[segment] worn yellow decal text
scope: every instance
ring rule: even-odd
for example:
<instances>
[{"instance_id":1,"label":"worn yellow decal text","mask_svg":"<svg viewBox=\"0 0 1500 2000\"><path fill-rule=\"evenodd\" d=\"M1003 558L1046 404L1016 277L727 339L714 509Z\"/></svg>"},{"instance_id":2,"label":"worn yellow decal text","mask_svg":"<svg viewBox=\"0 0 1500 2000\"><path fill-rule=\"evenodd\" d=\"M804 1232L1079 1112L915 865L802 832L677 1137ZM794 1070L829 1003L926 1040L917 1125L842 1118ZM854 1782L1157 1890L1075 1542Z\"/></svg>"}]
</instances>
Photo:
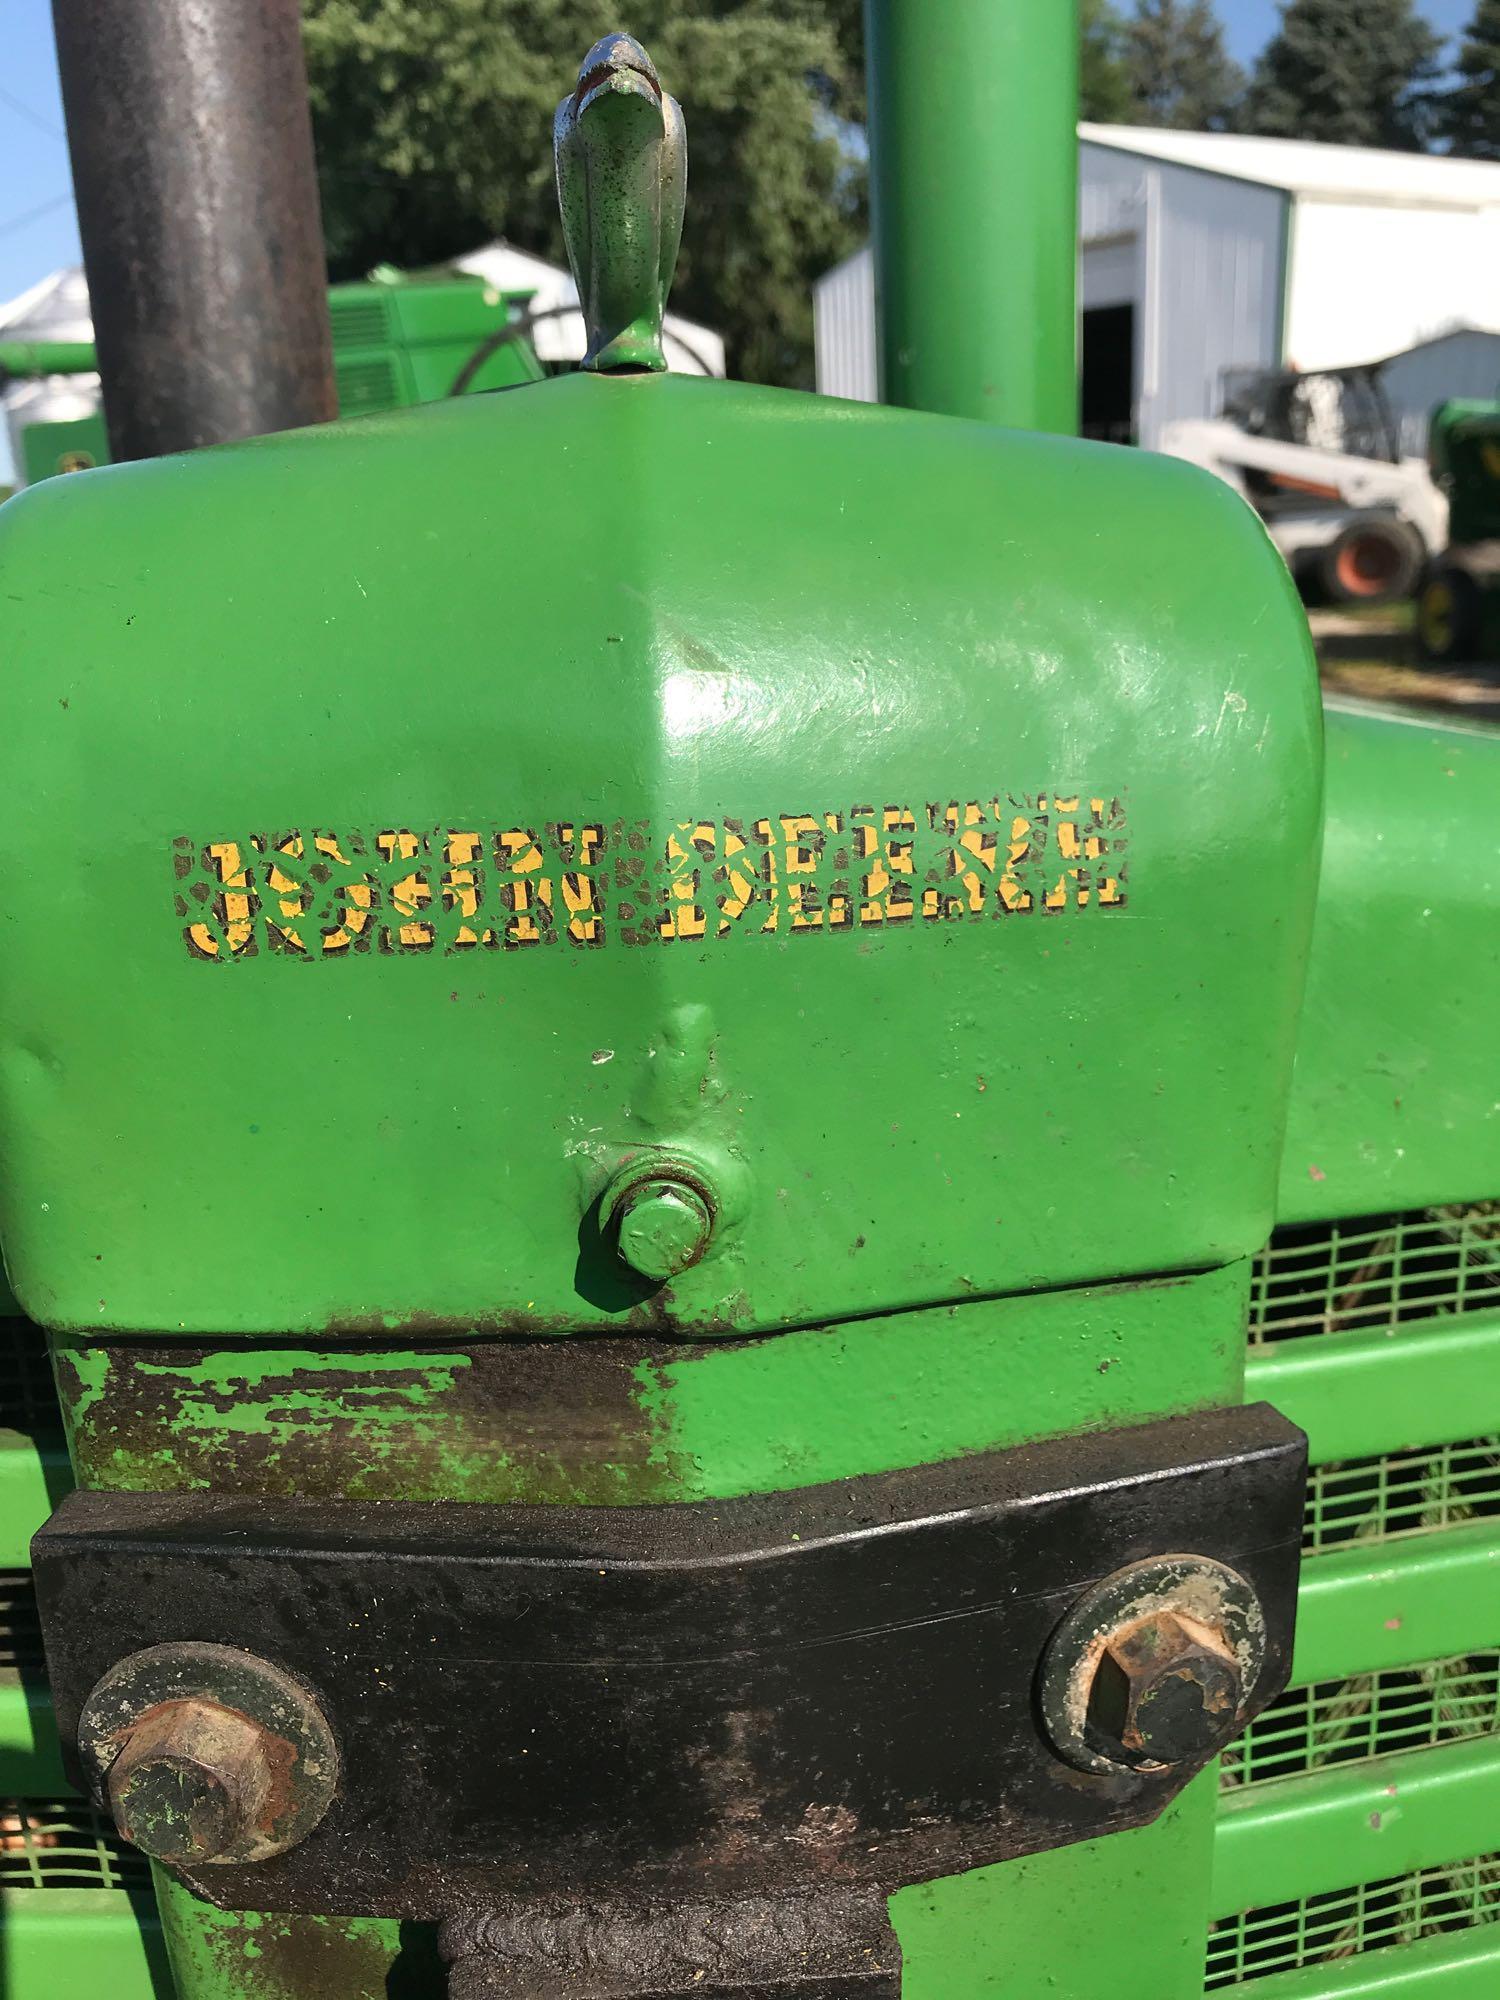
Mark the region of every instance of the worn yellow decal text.
<instances>
[{"instance_id":1,"label":"worn yellow decal text","mask_svg":"<svg viewBox=\"0 0 1500 2000\"><path fill-rule=\"evenodd\" d=\"M174 841L175 906L186 948L196 960L222 962L266 954L324 959L384 954L703 945L741 937L790 937L1118 910L1127 902L1128 835L1122 797L1041 792L968 800L785 812L762 818L685 819L662 826L643 821L560 821L521 826L270 830Z\"/></svg>"}]
</instances>

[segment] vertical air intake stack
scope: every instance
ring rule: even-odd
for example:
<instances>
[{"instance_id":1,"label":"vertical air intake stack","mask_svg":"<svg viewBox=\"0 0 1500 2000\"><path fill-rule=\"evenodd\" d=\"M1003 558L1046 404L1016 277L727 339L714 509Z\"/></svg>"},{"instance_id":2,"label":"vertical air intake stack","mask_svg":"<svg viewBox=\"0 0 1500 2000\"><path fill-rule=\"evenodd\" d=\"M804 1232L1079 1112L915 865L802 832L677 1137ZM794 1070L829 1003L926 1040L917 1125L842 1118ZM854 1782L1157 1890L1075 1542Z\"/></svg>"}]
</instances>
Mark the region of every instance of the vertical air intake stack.
<instances>
[{"instance_id":1,"label":"vertical air intake stack","mask_svg":"<svg viewBox=\"0 0 1500 2000\"><path fill-rule=\"evenodd\" d=\"M297 0L54 0L54 17L72 164L112 457L140 458L323 422L336 416L323 246Z\"/></svg>"},{"instance_id":2,"label":"vertical air intake stack","mask_svg":"<svg viewBox=\"0 0 1500 2000\"><path fill-rule=\"evenodd\" d=\"M1078 35L1072 0L867 0L872 195L882 396L887 403L1022 428L1072 434L1078 421L1075 351Z\"/></svg>"}]
</instances>

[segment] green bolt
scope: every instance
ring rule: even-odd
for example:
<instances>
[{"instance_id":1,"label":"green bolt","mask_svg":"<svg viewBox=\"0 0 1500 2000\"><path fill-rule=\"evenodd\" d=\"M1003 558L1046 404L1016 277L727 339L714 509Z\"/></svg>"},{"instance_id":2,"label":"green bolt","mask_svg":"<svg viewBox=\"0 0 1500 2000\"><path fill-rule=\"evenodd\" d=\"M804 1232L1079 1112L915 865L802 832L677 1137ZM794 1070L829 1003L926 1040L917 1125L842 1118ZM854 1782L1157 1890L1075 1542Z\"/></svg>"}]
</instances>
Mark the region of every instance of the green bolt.
<instances>
[{"instance_id":1,"label":"green bolt","mask_svg":"<svg viewBox=\"0 0 1500 2000\"><path fill-rule=\"evenodd\" d=\"M686 1181L662 1172L634 1181L606 1204L606 1213L617 1229L618 1252L623 1262L640 1276L660 1285L699 1262L709 1245L714 1219L710 1204L698 1190Z\"/></svg>"}]
</instances>

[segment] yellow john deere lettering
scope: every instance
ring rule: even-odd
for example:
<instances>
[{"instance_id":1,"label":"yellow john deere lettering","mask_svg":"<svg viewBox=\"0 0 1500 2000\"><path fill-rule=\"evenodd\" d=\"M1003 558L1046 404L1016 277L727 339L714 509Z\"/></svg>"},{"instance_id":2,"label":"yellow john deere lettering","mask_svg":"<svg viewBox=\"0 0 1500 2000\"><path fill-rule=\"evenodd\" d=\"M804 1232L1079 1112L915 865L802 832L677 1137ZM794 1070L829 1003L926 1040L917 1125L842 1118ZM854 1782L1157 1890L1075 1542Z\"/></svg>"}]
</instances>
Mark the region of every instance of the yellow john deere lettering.
<instances>
[{"instance_id":1,"label":"yellow john deere lettering","mask_svg":"<svg viewBox=\"0 0 1500 2000\"><path fill-rule=\"evenodd\" d=\"M935 803L792 812L756 819L685 819L657 829L646 820L559 821L528 827L289 831L174 841L175 907L188 951L198 960L220 962L270 953L324 959L382 953L519 950L559 943L585 948L716 941L739 935L816 935L870 927L1123 908L1126 901L1128 831L1122 797L1041 793Z\"/></svg>"}]
</instances>

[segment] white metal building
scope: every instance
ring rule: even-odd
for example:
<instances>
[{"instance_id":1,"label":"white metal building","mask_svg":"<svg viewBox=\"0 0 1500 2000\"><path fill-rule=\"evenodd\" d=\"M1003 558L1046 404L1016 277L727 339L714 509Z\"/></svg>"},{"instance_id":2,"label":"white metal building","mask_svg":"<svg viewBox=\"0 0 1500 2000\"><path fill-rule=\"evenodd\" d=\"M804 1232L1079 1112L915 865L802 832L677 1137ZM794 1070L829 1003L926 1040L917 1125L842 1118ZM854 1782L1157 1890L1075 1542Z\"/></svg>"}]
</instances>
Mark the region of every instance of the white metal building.
<instances>
[{"instance_id":1,"label":"white metal building","mask_svg":"<svg viewBox=\"0 0 1500 2000\"><path fill-rule=\"evenodd\" d=\"M1383 363L1382 378L1400 429L1402 450L1415 456L1425 453L1431 412L1437 403L1449 397L1500 400L1500 332L1464 326L1415 345Z\"/></svg>"},{"instance_id":2,"label":"white metal building","mask_svg":"<svg viewBox=\"0 0 1500 2000\"><path fill-rule=\"evenodd\" d=\"M87 287L81 266L58 271L0 308L0 339L19 341L89 341L93 338ZM33 422L74 420L94 414L100 403L98 375L12 382L0 392L0 412L6 420L0 430L0 485L9 484L21 459L21 433Z\"/></svg>"},{"instance_id":3,"label":"white metal building","mask_svg":"<svg viewBox=\"0 0 1500 2000\"><path fill-rule=\"evenodd\" d=\"M540 359L547 363L580 362L588 347L581 311L562 310L579 304L577 288L570 271L499 240L455 260L458 269L482 278L499 291L530 291L533 312L558 312L558 317L540 319L533 333L533 345ZM663 318L663 348L669 368L674 372L725 377L726 349L722 334L669 312Z\"/></svg>"},{"instance_id":4,"label":"white metal building","mask_svg":"<svg viewBox=\"0 0 1500 2000\"><path fill-rule=\"evenodd\" d=\"M1500 164L1269 139L1084 124L1080 129L1081 347L1085 428L1093 434L1156 444L1167 422L1218 415L1225 377L1237 370L1287 364L1309 369L1377 361L1457 328L1500 329ZM872 260L867 249L826 275L817 290L818 383L825 392L874 399Z\"/></svg>"}]
</instances>

